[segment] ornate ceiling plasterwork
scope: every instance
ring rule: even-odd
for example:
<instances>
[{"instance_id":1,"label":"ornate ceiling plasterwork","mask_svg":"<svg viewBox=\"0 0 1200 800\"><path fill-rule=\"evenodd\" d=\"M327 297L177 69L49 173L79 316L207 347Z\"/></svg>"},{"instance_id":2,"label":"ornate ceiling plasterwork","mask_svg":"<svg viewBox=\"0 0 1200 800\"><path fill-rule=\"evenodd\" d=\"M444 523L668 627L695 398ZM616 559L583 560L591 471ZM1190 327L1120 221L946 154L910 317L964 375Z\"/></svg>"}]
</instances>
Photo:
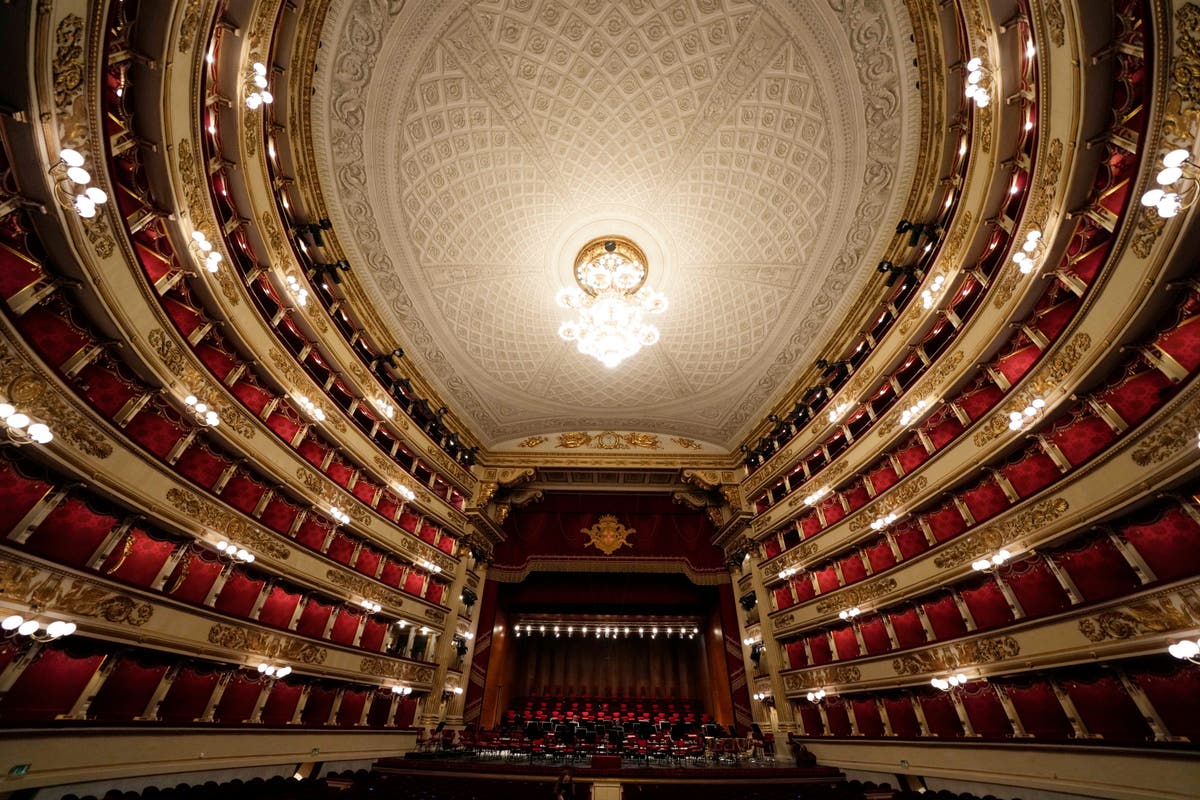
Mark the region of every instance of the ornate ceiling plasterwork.
<instances>
[{"instance_id":1,"label":"ornate ceiling plasterwork","mask_svg":"<svg viewBox=\"0 0 1200 800\"><path fill-rule=\"evenodd\" d=\"M333 0L316 69L313 109L314 149L331 216L361 280L423 374L487 444L565 430L639 430L697 438L729 448L804 367L871 275L869 266L891 237L890 224L908 193L918 136L920 109L905 9L876 0L624 0L447 0L416 3ZM672 304L658 321L663 340L611 371L559 340L554 291L569 280L571 243L586 235L629 234L652 255L651 273Z\"/></svg>"}]
</instances>

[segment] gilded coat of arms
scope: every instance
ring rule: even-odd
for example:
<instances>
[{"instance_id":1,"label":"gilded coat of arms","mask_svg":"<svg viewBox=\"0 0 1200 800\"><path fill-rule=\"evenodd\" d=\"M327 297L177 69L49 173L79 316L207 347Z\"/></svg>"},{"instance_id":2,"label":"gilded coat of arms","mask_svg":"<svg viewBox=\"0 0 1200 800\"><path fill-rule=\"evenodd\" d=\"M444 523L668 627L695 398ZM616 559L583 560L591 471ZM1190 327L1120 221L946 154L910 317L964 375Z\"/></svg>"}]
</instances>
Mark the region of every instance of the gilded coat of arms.
<instances>
[{"instance_id":1,"label":"gilded coat of arms","mask_svg":"<svg viewBox=\"0 0 1200 800\"><path fill-rule=\"evenodd\" d=\"M589 541L585 543L583 547L594 546L605 554L610 555L618 549L623 546L632 548L632 544L628 541L628 537L636 533L636 529L630 529L619 523L614 515L602 515L593 527L581 529L581 532L589 537Z\"/></svg>"}]
</instances>

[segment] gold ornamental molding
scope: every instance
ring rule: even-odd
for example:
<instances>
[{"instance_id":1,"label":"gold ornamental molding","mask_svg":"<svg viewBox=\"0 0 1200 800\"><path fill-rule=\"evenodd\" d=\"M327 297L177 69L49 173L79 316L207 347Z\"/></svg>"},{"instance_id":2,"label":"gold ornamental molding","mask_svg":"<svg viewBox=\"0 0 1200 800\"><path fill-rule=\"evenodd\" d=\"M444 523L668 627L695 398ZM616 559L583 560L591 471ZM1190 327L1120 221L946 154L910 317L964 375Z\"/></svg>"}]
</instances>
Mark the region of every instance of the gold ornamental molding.
<instances>
[{"instance_id":1,"label":"gold ornamental molding","mask_svg":"<svg viewBox=\"0 0 1200 800\"><path fill-rule=\"evenodd\" d=\"M987 45L992 32L985 22L983 12L984 0L966 0L960 4L965 18L971 53L978 55L988 55L989 64L993 62ZM991 153L993 138L993 111L995 103L982 108L973 108L972 113L976 127L976 137L982 151L986 153Z\"/></svg>"},{"instance_id":2,"label":"gold ornamental molding","mask_svg":"<svg viewBox=\"0 0 1200 800\"><path fill-rule=\"evenodd\" d=\"M268 659L277 659L313 665L319 665L325 663L328 653L328 649L297 639L276 635L239 626L219 624L213 624L208 633L207 641L211 644L236 651L261 656Z\"/></svg>"},{"instance_id":3,"label":"gold ornamental molding","mask_svg":"<svg viewBox=\"0 0 1200 800\"><path fill-rule=\"evenodd\" d=\"M1046 153L1037 160L1038 179L1035 188L1030 190L1025 211L1022 215L1022 227L1019 234L1012 236L1012 242L1023 242L1027 233L1036 229L1044 234L1054 198L1058 195L1058 183L1063 167L1064 144L1059 138L1053 138L1050 143ZM1020 283L1029 276L1021 272L1019 266L1010 260L1006 260L1006 270L992 289L993 307L1001 310L1008 304Z\"/></svg>"},{"instance_id":4,"label":"gold ornamental molding","mask_svg":"<svg viewBox=\"0 0 1200 800\"><path fill-rule=\"evenodd\" d=\"M789 692L796 692L819 687L837 686L855 683L861 679L861 671L859 667L850 665L819 669L786 675L784 679L785 690Z\"/></svg>"},{"instance_id":5,"label":"gold ornamental molding","mask_svg":"<svg viewBox=\"0 0 1200 800\"><path fill-rule=\"evenodd\" d=\"M180 52L186 53L190 51L197 32L201 26L205 3L204 0L186 0L182 15L177 41L177 46Z\"/></svg>"},{"instance_id":6,"label":"gold ornamental molding","mask_svg":"<svg viewBox=\"0 0 1200 800\"><path fill-rule=\"evenodd\" d=\"M1024 536L1031 536L1065 514L1069 508L1068 502L1060 496L1043 500L1014 517L994 525L988 525L977 531L963 535L934 559L934 565L939 568L948 568L971 562L982 556L992 553Z\"/></svg>"},{"instance_id":7,"label":"gold ornamental molding","mask_svg":"<svg viewBox=\"0 0 1200 800\"><path fill-rule=\"evenodd\" d=\"M874 519L899 510L924 490L928 484L928 476L921 474L908 483L903 483L885 493L882 497L858 510L849 523L849 530L853 533L861 531L868 527Z\"/></svg>"},{"instance_id":8,"label":"gold ornamental molding","mask_svg":"<svg viewBox=\"0 0 1200 800\"><path fill-rule=\"evenodd\" d=\"M257 434L257 429L241 408L226 400L224 396L224 389L214 390L207 379L191 365L183 350L165 330L157 328L151 330L147 337L154 351L169 371L176 376L190 393L203 395L211 407L219 413L222 423L245 439L253 439Z\"/></svg>"},{"instance_id":9,"label":"gold ornamental molding","mask_svg":"<svg viewBox=\"0 0 1200 800\"><path fill-rule=\"evenodd\" d=\"M332 482L323 474L310 467L301 465L297 468L295 476L304 488L323 502L341 508L356 524L369 529L372 523L372 518L361 506L362 501L346 492Z\"/></svg>"},{"instance_id":10,"label":"gold ornamental molding","mask_svg":"<svg viewBox=\"0 0 1200 800\"><path fill-rule=\"evenodd\" d=\"M621 433L609 430L593 434L586 432L572 432L559 434L555 447L561 449L574 449L587 447L603 450L620 450L634 448L657 450L663 449L658 434L633 432Z\"/></svg>"},{"instance_id":11,"label":"gold ornamental molding","mask_svg":"<svg viewBox=\"0 0 1200 800\"><path fill-rule=\"evenodd\" d=\"M55 32L55 50L51 66L53 78L54 100L56 110L60 116L65 116L72 111L76 99L83 93L85 80L84 47L81 40L84 32L84 20L76 14L68 14L59 22Z\"/></svg>"},{"instance_id":12,"label":"gold ornamental molding","mask_svg":"<svg viewBox=\"0 0 1200 800\"><path fill-rule=\"evenodd\" d=\"M611 555L618 549L622 547L628 547L632 549L633 545L628 541L628 537L636 533L635 529L627 528L619 522L614 515L602 515L594 525L589 528L583 528L580 532L589 537L589 541L584 543L583 548L593 546L606 555Z\"/></svg>"},{"instance_id":13,"label":"gold ornamental molding","mask_svg":"<svg viewBox=\"0 0 1200 800\"><path fill-rule=\"evenodd\" d=\"M114 450L103 431L66 400L67 393L56 386L20 352L13 345L6 332L0 339L0 390L8 401L43 419L52 420L55 435L85 454L97 459L107 459Z\"/></svg>"},{"instance_id":14,"label":"gold ornamental molding","mask_svg":"<svg viewBox=\"0 0 1200 800\"><path fill-rule=\"evenodd\" d=\"M938 361L937 365L914 386L905 396L909 398L923 399L932 395L934 388L939 386L949 378L963 361L964 355L961 350L957 350L945 358ZM889 438L899 426L901 417L904 413L904 408L897 408L886 415L877 427L877 433L880 438ZM903 402L897 404L903 406Z\"/></svg>"},{"instance_id":15,"label":"gold ornamental molding","mask_svg":"<svg viewBox=\"0 0 1200 800\"><path fill-rule=\"evenodd\" d=\"M326 579L331 583L361 596L366 599L395 608L403 607L404 602L399 592L387 589L366 578L353 575L348 575L338 570L329 569L326 573Z\"/></svg>"},{"instance_id":16,"label":"gold ornamental molding","mask_svg":"<svg viewBox=\"0 0 1200 800\"><path fill-rule=\"evenodd\" d=\"M298 391L303 387L308 387L313 383L312 379L298 367L292 357L271 346L268 352L268 356L274 366L288 383L287 388L293 391ZM324 412L326 422L339 433L347 433L347 426L340 409L332 409L326 401L325 393L322 389L319 394L314 392L307 393L311 402Z\"/></svg>"},{"instance_id":17,"label":"gold ornamental molding","mask_svg":"<svg viewBox=\"0 0 1200 800\"><path fill-rule=\"evenodd\" d=\"M400 661L388 660L375 657L364 657L360 664L360 671L365 674L387 679L407 681L412 683L427 684L432 681L434 672L432 668L418 664Z\"/></svg>"},{"instance_id":18,"label":"gold ornamental molding","mask_svg":"<svg viewBox=\"0 0 1200 800\"><path fill-rule=\"evenodd\" d=\"M180 177L180 193L183 197L186 212L193 229L206 230L221 230L221 225L217 220L204 191L208 176L203 171L190 139L183 138L176 147L176 162ZM229 304L235 306L240 303L240 293L231 268L221 268L211 275L211 279L217 282L222 295ZM215 237L214 246L223 247L223 237ZM225 264L232 263L226 254Z\"/></svg>"},{"instance_id":19,"label":"gold ornamental molding","mask_svg":"<svg viewBox=\"0 0 1200 800\"><path fill-rule=\"evenodd\" d=\"M91 583L80 577L0 557L0 597L22 604L34 609L100 619L111 623L140 627L151 619L154 609L151 604L139 601L132 597Z\"/></svg>"},{"instance_id":20,"label":"gold ornamental molding","mask_svg":"<svg viewBox=\"0 0 1200 800\"><path fill-rule=\"evenodd\" d=\"M1065 31L1066 21L1060 0L1042 0L1040 4L1043 18L1049 30L1050 38L1056 48L1062 48L1065 43ZM1033 7L1037 9L1039 4L1035 3Z\"/></svg>"},{"instance_id":21,"label":"gold ornamental molding","mask_svg":"<svg viewBox=\"0 0 1200 800\"><path fill-rule=\"evenodd\" d=\"M1169 458L1185 448L1195 448L1197 431L1200 430L1200 394L1196 394L1160 426L1144 438L1133 450L1132 458L1136 464L1144 467L1159 463Z\"/></svg>"},{"instance_id":22,"label":"gold ornamental molding","mask_svg":"<svg viewBox=\"0 0 1200 800\"><path fill-rule=\"evenodd\" d=\"M892 668L896 675L903 676L993 664L1018 656L1021 651L1019 642L1011 636L995 636L946 646L922 650L900 656L892 661Z\"/></svg>"},{"instance_id":23,"label":"gold ornamental molding","mask_svg":"<svg viewBox=\"0 0 1200 800\"><path fill-rule=\"evenodd\" d=\"M1159 635L1200 629L1200 594L1195 587L1181 589L1164 592L1081 619L1078 623L1079 630L1089 641L1098 643L1110 640L1124 640L1147 635Z\"/></svg>"},{"instance_id":24,"label":"gold ornamental molding","mask_svg":"<svg viewBox=\"0 0 1200 800\"><path fill-rule=\"evenodd\" d=\"M166 498L171 505L200 525L237 542L241 546L247 546L260 553L281 560L287 560L292 552L277 541L276 536L246 522L233 512L226 511L185 490L173 487L167 490Z\"/></svg>"},{"instance_id":25,"label":"gold ornamental molding","mask_svg":"<svg viewBox=\"0 0 1200 800\"><path fill-rule=\"evenodd\" d=\"M886 577L852 586L834 593L824 600L816 604L816 613L822 614L852 606L861 605L872 599L888 594L897 588L897 581L891 577Z\"/></svg>"},{"instance_id":26,"label":"gold ornamental molding","mask_svg":"<svg viewBox=\"0 0 1200 800\"><path fill-rule=\"evenodd\" d=\"M1086 333L1077 333L1043 366L1034 375L1025 385L1008 399L1001 408L991 414L973 434L972 442L977 448L983 446L1009 431L1010 413L1020 411L1029 406L1034 399L1059 391L1070 372L1081 363L1084 355L1091 348L1092 338Z\"/></svg>"}]
</instances>

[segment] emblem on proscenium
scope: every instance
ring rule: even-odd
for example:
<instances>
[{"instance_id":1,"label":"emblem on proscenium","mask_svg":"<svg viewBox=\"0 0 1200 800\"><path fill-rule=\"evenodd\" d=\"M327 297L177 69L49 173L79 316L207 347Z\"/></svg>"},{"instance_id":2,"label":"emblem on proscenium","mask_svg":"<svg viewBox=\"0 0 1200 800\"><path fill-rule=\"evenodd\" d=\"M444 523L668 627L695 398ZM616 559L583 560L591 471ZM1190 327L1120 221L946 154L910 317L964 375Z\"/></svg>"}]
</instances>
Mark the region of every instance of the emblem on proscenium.
<instances>
[{"instance_id":1,"label":"emblem on proscenium","mask_svg":"<svg viewBox=\"0 0 1200 800\"><path fill-rule=\"evenodd\" d=\"M605 554L610 555L623 546L633 548L627 538L636 533L636 529L626 528L623 524L619 523L614 515L602 515L594 525L589 528L581 529L581 533L589 537L589 541L584 543L584 547L593 546Z\"/></svg>"}]
</instances>

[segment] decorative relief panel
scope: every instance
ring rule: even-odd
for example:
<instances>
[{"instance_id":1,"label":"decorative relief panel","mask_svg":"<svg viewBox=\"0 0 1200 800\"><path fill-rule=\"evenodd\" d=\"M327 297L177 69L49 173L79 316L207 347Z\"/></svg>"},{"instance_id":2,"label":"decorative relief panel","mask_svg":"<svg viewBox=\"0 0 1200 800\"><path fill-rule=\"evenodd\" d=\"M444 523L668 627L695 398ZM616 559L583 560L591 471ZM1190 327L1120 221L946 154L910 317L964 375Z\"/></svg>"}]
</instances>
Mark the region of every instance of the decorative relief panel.
<instances>
[{"instance_id":1,"label":"decorative relief panel","mask_svg":"<svg viewBox=\"0 0 1200 800\"><path fill-rule=\"evenodd\" d=\"M235 514L210 503L187 491L172 487L167 491L167 500L177 509L203 527L210 529L260 554L285 561L290 555L290 550L282 545L275 536L243 520Z\"/></svg>"},{"instance_id":2,"label":"decorative relief panel","mask_svg":"<svg viewBox=\"0 0 1200 800\"><path fill-rule=\"evenodd\" d=\"M939 568L949 568L972 562L1020 539L1034 537L1040 529L1064 515L1069 507L1068 502L1060 496L1043 500L1012 518L963 535L934 558L934 565Z\"/></svg>"},{"instance_id":3,"label":"decorative relief panel","mask_svg":"<svg viewBox=\"0 0 1200 800\"><path fill-rule=\"evenodd\" d=\"M226 426L245 439L252 439L257 435L257 429L241 408L226 400L219 391L213 389L209 381L192 367L189 359L168 333L161 329L152 329L148 336L148 340L163 363L180 381L190 392L203 396L208 403L220 416L222 425Z\"/></svg>"},{"instance_id":4,"label":"decorative relief panel","mask_svg":"<svg viewBox=\"0 0 1200 800\"><path fill-rule=\"evenodd\" d=\"M403 606L404 602L400 593L388 589L366 578L347 574L343 571L330 569L326 573L326 579L338 586L361 596L366 599L383 604L393 608L399 608Z\"/></svg>"},{"instance_id":5,"label":"decorative relief panel","mask_svg":"<svg viewBox=\"0 0 1200 800\"><path fill-rule=\"evenodd\" d=\"M422 684L426 684L433 680L433 669L416 664L373 657L364 657L360 664L360 671L365 674L387 679L399 680Z\"/></svg>"},{"instance_id":6,"label":"decorative relief panel","mask_svg":"<svg viewBox=\"0 0 1200 800\"><path fill-rule=\"evenodd\" d=\"M324 663L328 654L327 649L305 641L234 625L214 624L207 635L208 643L240 652L260 656L267 659L276 659L299 663L316 665Z\"/></svg>"},{"instance_id":7,"label":"decorative relief panel","mask_svg":"<svg viewBox=\"0 0 1200 800\"><path fill-rule=\"evenodd\" d=\"M1164 461L1187 448L1195 449L1197 432L1200 428L1200 395L1194 395L1189 400L1179 407L1171 417L1165 420L1141 440L1133 450L1132 457L1136 464L1145 467Z\"/></svg>"},{"instance_id":8,"label":"decorative relief panel","mask_svg":"<svg viewBox=\"0 0 1200 800\"><path fill-rule=\"evenodd\" d=\"M830 686L841 686L854 683L861 679L861 670L856 666L842 666L814 669L784 676L785 691L796 692Z\"/></svg>"},{"instance_id":9,"label":"decorative relief panel","mask_svg":"<svg viewBox=\"0 0 1200 800\"><path fill-rule=\"evenodd\" d=\"M878 499L869 504L862 509L850 520L849 526L850 532L857 532L866 529L875 519L900 510L904 505L912 500L924 490L928 484L928 478L924 475L919 475L912 480L901 484L885 493Z\"/></svg>"},{"instance_id":10,"label":"decorative relief panel","mask_svg":"<svg viewBox=\"0 0 1200 800\"><path fill-rule=\"evenodd\" d=\"M1189 587L1179 591L1161 594L1105 611L1095 616L1079 620L1079 631L1091 642L1128 639L1151 634L1161 635L1179 631L1186 631L1200 627L1200 597L1195 588Z\"/></svg>"},{"instance_id":11,"label":"decorative relief panel","mask_svg":"<svg viewBox=\"0 0 1200 800\"><path fill-rule=\"evenodd\" d=\"M968 641L943 647L930 648L903 655L893 660L892 667L896 675L914 675L991 664L1013 658L1020 654L1020 643L1012 636L997 636Z\"/></svg>"},{"instance_id":12,"label":"decorative relief panel","mask_svg":"<svg viewBox=\"0 0 1200 800\"><path fill-rule=\"evenodd\" d=\"M140 627L151 619L154 610L151 604L101 586L92 584L83 579L11 560L0 558L0 597L37 609L84 617L98 618L111 623Z\"/></svg>"},{"instance_id":13,"label":"decorative relief panel","mask_svg":"<svg viewBox=\"0 0 1200 800\"><path fill-rule=\"evenodd\" d=\"M916 399L926 399L931 397L935 388L945 382L955 371L962 362L963 358L963 351L959 350L938 361L934 368L920 380L912 390L908 392L907 396ZM879 438L888 438L898 427L905 409L901 408L890 412L876 425Z\"/></svg>"},{"instance_id":14,"label":"decorative relief panel","mask_svg":"<svg viewBox=\"0 0 1200 800\"><path fill-rule=\"evenodd\" d=\"M893 591L898 587L895 578L886 577L854 585L837 591L830 597L817 603L815 611L819 614L823 614L849 607L864 604L868 601L887 594Z\"/></svg>"}]
</instances>

